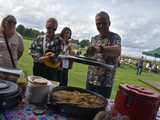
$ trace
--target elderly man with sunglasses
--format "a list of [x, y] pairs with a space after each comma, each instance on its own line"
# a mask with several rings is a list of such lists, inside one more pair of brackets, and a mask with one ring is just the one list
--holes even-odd
[[47, 34], [38, 36], [36, 40], [35, 39], [31, 45], [30, 52], [34, 61], [33, 70], [33, 74], [37, 76], [41, 76], [45, 78], [50, 80], [54, 80], [59, 81], [59, 70], [51, 68], [45, 65], [42, 58], [45, 56], [46, 51], [50, 51], [54, 53], [55, 56], [59, 55], [59, 54], [61, 51], [61, 39], [60, 41], [59, 37], [56, 37], [55, 32], [57, 28], [58, 24], [57, 20], [54, 18], [49, 18], [46, 23]]

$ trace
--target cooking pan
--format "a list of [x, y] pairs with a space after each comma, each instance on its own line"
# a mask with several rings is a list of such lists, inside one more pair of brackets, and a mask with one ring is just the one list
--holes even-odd
[[[57, 59], [66, 59], [76, 62], [83, 64], [91, 65], [96, 66], [102, 67], [108, 70], [112, 70], [110, 71], [114, 70], [114, 65], [107, 64], [97, 61], [97, 60], [86, 57], [79, 57], [68, 55], [58, 55], [55, 59], [54, 63], [53, 60], [50, 60], [50, 56], [43, 56], [43, 63], [47, 66], [51, 68], [54, 68], [55, 69], [60, 67], [60, 62], [58, 62], [59, 60]], [[33, 53], [32, 55], [34, 55]], [[42, 60], [42, 57], [41, 58]]]
[[[65, 116], [68, 117], [70, 117], [82, 120], [92, 120], [96, 114], [97, 113], [100, 111], [105, 110], [105, 108], [107, 104], [107, 100], [102, 96], [96, 93], [85, 89], [73, 87], [63, 87], [62, 86], [54, 88], [51, 94], [53, 94], [53, 93], [61, 90], [68, 91], [77, 91], [81, 93], [88, 93], [95, 96], [100, 97], [101, 100], [103, 100], [103, 106], [97, 107], [84, 107], [75, 105], [71, 103], [62, 103], [58, 102], [56, 98], [51, 95], [50, 97], [50, 101], [51, 105], [55, 106], [56, 104], [59, 109], [60, 107], [60, 113]], [[53, 109], [55, 109], [54, 107]]]
[[58, 57], [62, 59], [68, 59], [73, 61], [76, 62], [83, 64], [86, 64], [96, 66], [102, 67], [108, 70], [112, 70], [111, 71], [114, 69], [114, 65], [107, 64], [100, 62], [99, 62], [94, 59], [93, 59], [86, 57], [79, 57], [67, 55], [59, 55]]

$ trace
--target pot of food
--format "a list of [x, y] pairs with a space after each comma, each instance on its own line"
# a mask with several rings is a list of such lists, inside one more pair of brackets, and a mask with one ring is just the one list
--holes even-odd
[[30, 102], [28, 103], [37, 104], [42, 104], [47, 103], [49, 91], [51, 90], [53, 86], [52, 83], [48, 80], [39, 76], [29, 76], [28, 78], [28, 82], [26, 90], [26, 99]]
[[50, 102], [52, 105], [56, 105], [55, 104], [60, 108], [61, 114], [62, 114], [68, 117], [71, 117], [79, 119], [88, 120], [92, 120], [96, 114], [97, 113], [102, 110], [105, 110], [107, 103], [106, 99], [102, 96], [96, 93], [92, 92], [91, 91], [80, 88], [72, 87], [57, 87], [53, 89], [50, 95]]
[[21, 101], [22, 97], [22, 91], [18, 86], [16, 83], [4, 80], [0, 80], [0, 111], [11, 108], [15, 106]]

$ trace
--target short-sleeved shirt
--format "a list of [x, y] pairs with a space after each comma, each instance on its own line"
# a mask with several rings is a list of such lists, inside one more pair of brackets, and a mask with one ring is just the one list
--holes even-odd
[[138, 66], [136, 67], [143, 68], [143, 66], [144, 60], [142, 58], [138, 60]]
[[[8, 41], [9, 45], [14, 61], [15, 64], [17, 64], [19, 58], [22, 54], [24, 50], [23, 39], [23, 37], [18, 33], [14, 34], [11, 38], [8, 38]], [[13, 68], [13, 67], [10, 55], [8, 50], [7, 47], [5, 40], [3, 36], [4, 35], [0, 35], [0, 67], [9, 68]]]
[[61, 39], [58, 38], [60, 37], [53, 37], [52, 39], [48, 40], [49, 39], [45, 36], [47, 35], [40, 35], [42, 36], [38, 36], [36, 40], [35, 39], [31, 45], [30, 52], [33, 54], [35, 54], [40, 57], [44, 55], [46, 51], [50, 51], [55, 52], [53, 53], [57, 55], [62, 51], [61, 48]]
[[[87, 82], [94, 85], [99, 86], [108, 87], [112, 87], [114, 77], [115, 73], [115, 71], [117, 64], [118, 56], [106, 56], [104, 57], [103, 53], [97, 53], [91, 58], [95, 59], [100, 62], [108, 64], [113, 65], [115, 66], [113, 71], [105, 70], [107, 69], [95, 66], [90, 66], [88, 67]], [[105, 38], [103, 38], [99, 35], [96, 36], [92, 38], [91, 43], [92, 46], [96, 46], [97, 44], [103, 46], [103, 47], [108, 46], [117, 45], [121, 45], [121, 39], [119, 35], [115, 33], [111, 32], [109, 32], [108, 36]]]
[[[65, 59], [63, 59], [62, 62], [62, 67], [68, 69], [69, 67], [69, 60]], [[69, 45], [63, 45], [63, 54], [65, 55], [69, 55], [69, 50], [67, 50], [68, 46]]]
[[[69, 41], [67, 44], [65, 44], [62, 42], [62, 53], [65, 55], [70, 55], [70, 53], [72, 50], [67, 48], [69, 48], [69, 46], [72, 46], [70, 40]], [[62, 68], [69, 69], [70, 65], [70, 61], [66, 59], [63, 59], [62, 62]], [[62, 40], [63, 42], [64, 41], [63, 38], [61, 38]]]

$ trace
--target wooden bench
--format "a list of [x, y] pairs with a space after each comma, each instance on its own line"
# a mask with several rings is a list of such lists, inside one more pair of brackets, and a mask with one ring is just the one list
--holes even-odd
[[147, 80], [141, 80], [141, 81], [155, 89], [160, 92], [160, 82], [159, 81]]

